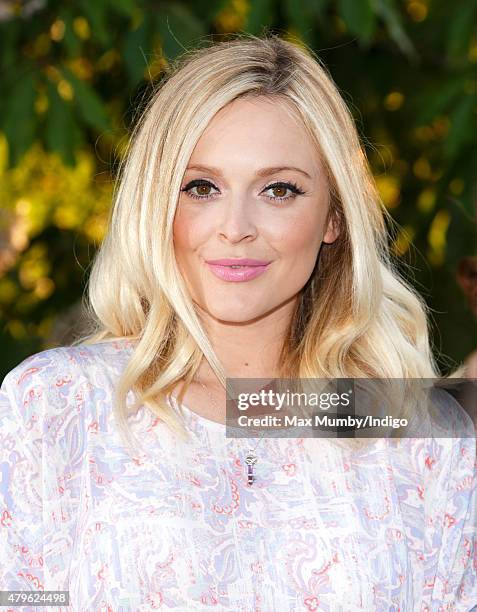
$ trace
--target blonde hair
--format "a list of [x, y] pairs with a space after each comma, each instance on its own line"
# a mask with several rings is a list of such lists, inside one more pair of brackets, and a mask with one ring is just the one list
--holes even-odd
[[73, 344], [89, 344], [114, 339], [131, 338], [138, 342], [117, 385], [114, 411], [122, 435], [131, 443], [126, 397], [130, 389], [138, 396], [135, 405], [144, 404], [180, 434], [185, 432], [164, 398], [183, 379], [188, 386], [204, 355], [224, 387], [226, 375], [199, 320], [176, 263], [173, 244], [173, 221], [184, 172], [196, 143], [215, 114], [227, 104], [242, 96], [260, 96], [283, 101], [300, 118], [316, 146], [328, 176], [330, 192], [329, 218], [339, 223], [340, 233], [334, 243], [323, 244], [314, 271], [302, 291], [281, 353], [281, 376], [308, 378], [433, 378], [440, 376], [430, 348], [426, 303], [399, 274], [390, 254], [385, 218], [394, 223], [380, 199], [364, 153], [351, 114], [323, 64], [310, 50], [270, 34], [262, 38], [242, 34], [232, 39], [187, 51], [175, 62], [146, 107], [134, 130], [116, 189], [109, 229], [93, 263], [88, 288], [89, 333]]

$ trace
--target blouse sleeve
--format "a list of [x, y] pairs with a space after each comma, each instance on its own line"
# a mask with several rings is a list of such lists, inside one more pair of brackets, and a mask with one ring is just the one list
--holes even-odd
[[[476, 438], [463, 438], [433, 439], [426, 458], [426, 469], [429, 474], [425, 513], [426, 517], [426, 548], [429, 553], [426, 565], [422, 610], [447, 610], [455, 612], [470, 612], [477, 604], [477, 471]], [[436, 479], [432, 478], [432, 473], [438, 474]]]
[[59, 355], [60, 349], [51, 349], [32, 356], [8, 373], [0, 388], [0, 590], [42, 591], [67, 590], [72, 521], [75, 503], [70, 491], [65, 491], [65, 475], [68, 471], [68, 449], [65, 444], [66, 435], [58, 433], [63, 431], [66, 411], [72, 412], [75, 390], [74, 377], [68, 373], [68, 364]]
[[26, 368], [15, 382], [16, 369], [7, 374], [0, 389], [0, 472], [1, 476], [0, 489], [0, 565], [2, 569], [0, 576], [0, 590], [44, 590], [43, 555], [44, 532], [43, 527], [42, 462], [42, 436], [40, 427], [42, 406], [45, 390], [41, 385], [31, 383], [34, 368]]

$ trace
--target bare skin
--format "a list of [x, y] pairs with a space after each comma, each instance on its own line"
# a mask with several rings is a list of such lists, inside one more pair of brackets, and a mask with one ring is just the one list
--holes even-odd
[[[333, 223], [326, 224], [329, 202], [329, 189], [325, 173], [314, 146], [303, 126], [287, 113], [283, 102], [258, 98], [236, 100], [216, 114], [195, 147], [181, 185], [181, 194], [174, 222], [174, 247], [179, 268], [185, 280], [200, 318], [228, 377], [272, 378], [278, 376], [278, 355], [299, 294], [312, 273], [321, 244], [334, 242], [338, 235]], [[197, 374], [215, 399], [214, 406], [209, 395], [200, 384], [192, 383], [182, 402], [201, 416], [217, 422], [225, 422], [225, 391], [204, 358]], [[205, 261], [212, 259], [244, 257], [273, 262], [261, 276], [244, 282], [231, 282], [216, 278]], [[263, 174], [256, 173], [267, 168], [294, 167]], [[200, 186], [189, 186], [196, 178], [201, 180]]]

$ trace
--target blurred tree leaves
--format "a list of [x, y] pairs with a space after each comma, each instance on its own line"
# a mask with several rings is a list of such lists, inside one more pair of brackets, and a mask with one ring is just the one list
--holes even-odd
[[189, 8], [184, 5], [179, 3], [171, 2], [164, 6], [157, 15], [157, 27], [162, 40], [162, 49], [167, 59], [171, 60], [195, 43], [199, 43], [199, 38], [207, 33], [206, 24], [197, 17]]
[[404, 28], [403, 23], [402, 16], [396, 4], [395, 0], [375, 0], [374, 5], [374, 9], [377, 17], [381, 18], [386, 25], [390, 38], [396, 43], [400, 50], [410, 58], [414, 58], [416, 54], [414, 46], [407, 34]]
[[133, 24], [133, 28], [125, 35], [122, 48], [122, 54], [125, 64], [130, 82], [136, 84], [144, 77], [144, 71], [148, 61], [145, 53], [149, 53], [149, 41], [151, 40], [153, 32], [153, 21], [142, 17], [140, 24]]
[[47, 85], [48, 97], [48, 106], [46, 122], [45, 141], [46, 149], [52, 152], [57, 152], [69, 166], [75, 163], [74, 151], [78, 148], [81, 143], [81, 133], [78, 129], [72, 113], [72, 105], [64, 103], [53, 84], [49, 82]]
[[447, 43], [447, 53], [448, 57], [457, 62], [464, 57], [469, 45], [470, 40], [473, 33], [475, 34], [477, 19], [477, 0], [464, 0], [455, 4], [456, 9], [453, 13], [453, 17], [448, 28]]
[[361, 42], [368, 45], [374, 32], [376, 24], [376, 14], [371, 2], [371, 0], [339, 0], [338, 4], [340, 13], [351, 34], [356, 35]]
[[[277, 3], [273, 0], [258, 0], [252, 2], [249, 8], [247, 19], [244, 25], [246, 31], [256, 35], [260, 34], [264, 26], [272, 23], [274, 18], [275, 9]], [[298, 4], [295, 2], [290, 2], [287, 4]], [[292, 12], [297, 12], [294, 7]]]
[[[4, 369], [46, 343], [55, 317], [78, 300], [84, 285], [88, 264], [104, 233], [116, 161], [121, 155], [130, 125], [157, 80], [178, 54], [205, 41], [226, 39], [235, 32], [275, 32], [312, 48], [325, 63], [352, 111], [383, 201], [402, 228], [392, 246], [397, 256], [416, 270], [416, 283], [435, 312], [437, 345], [458, 361], [477, 344], [476, 325], [455, 282], [455, 270], [461, 256], [477, 254], [477, 0], [458, 0], [454, 3], [425, 0], [104, 0], [79, 0], [75, 4], [48, 0], [35, 3], [3, 2], [0, 23], [0, 193], [4, 213], [0, 230], [0, 305], [2, 309], [3, 345], [12, 350]], [[445, 314], [458, 312], [459, 328]]]
[[89, 86], [87, 82], [77, 78], [71, 70], [65, 67], [62, 71], [66, 79], [66, 82], [72, 85], [72, 94], [75, 101], [78, 113], [84, 123], [95, 129], [99, 132], [109, 129], [110, 125], [109, 117], [106, 106], [99, 96], [95, 92], [93, 88]]
[[36, 120], [34, 106], [36, 94], [36, 76], [33, 72], [28, 72], [19, 79], [14, 81], [13, 86], [8, 97], [5, 95], [5, 102], [3, 106], [3, 114], [2, 129], [8, 140], [10, 147], [10, 160], [13, 165], [19, 162], [22, 155], [26, 152], [33, 142], [35, 134]]

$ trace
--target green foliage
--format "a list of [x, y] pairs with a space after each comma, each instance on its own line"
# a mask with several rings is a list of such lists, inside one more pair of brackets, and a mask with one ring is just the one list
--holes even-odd
[[390, 38], [399, 48], [401, 52], [410, 58], [414, 58], [416, 53], [414, 45], [408, 36], [404, 28], [402, 18], [397, 6], [395, 0], [375, 0], [374, 5], [377, 17], [382, 19], [387, 28]]
[[277, 3], [273, 0], [256, 0], [255, 2], [251, 3], [247, 18], [244, 25], [246, 31], [256, 35], [260, 35], [263, 28], [272, 22], [274, 18], [276, 5]]
[[5, 102], [3, 110], [3, 130], [8, 140], [10, 147], [10, 155], [12, 164], [18, 163], [21, 155], [25, 153], [32, 143], [35, 135], [35, 114], [34, 110], [36, 75], [30, 71], [25, 71], [21, 78], [14, 82], [10, 94]]
[[376, 14], [373, 8], [370, 0], [339, 0], [338, 4], [341, 15], [350, 32], [358, 37], [361, 42], [368, 46], [376, 26]]
[[206, 34], [205, 24], [197, 17], [186, 6], [179, 3], [172, 2], [164, 6], [157, 17], [157, 25], [162, 41], [162, 49], [167, 59], [172, 59], [195, 43], [200, 42], [200, 37]]
[[477, 20], [477, 0], [467, 0], [459, 4], [458, 10], [455, 11], [448, 30], [447, 45], [447, 55], [455, 61], [459, 61], [460, 58], [465, 55], [469, 41], [473, 33], [475, 33]]
[[2, 366], [5, 371], [22, 357], [49, 344], [52, 321], [81, 295], [89, 262], [103, 235], [115, 164], [138, 107], [168, 64], [181, 52], [207, 39], [220, 40], [235, 32], [277, 32], [313, 49], [325, 63], [352, 111], [382, 198], [402, 229], [392, 244], [396, 254], [415, 268], [415, 283], [434, 312], [436, 346], [456, 361], [462, 359], [477, 343], [476, 324], [455, 281], [456, 268], [462, 256], [477, 255], [477, 146], [477, 0], [461, 0], [453, 4], [423, 0], [193, 0], [154, 2], [150, 0], [80, 0], [74, 4], [50, 0], [27, 14], [22, 3], [6, 3], [13, 11], [0, 17], [0, 189], [3, 213], [0, 229], [6, 248], [0, 247], [0, 306], [2, 310], [3, 344], [10, 352]]
[[64, 68], [62, 72], [66, 79], [73, 87], [73, 92], [76, 103], [78, 114], [84, 123], [96, 129], [100, 132], [106, 130], [110, 127], [107, 110], [103, 102], [88, 83], [77, 78], [70, 69]]
[[75, 163], [74, 152], [78, 147], [81, 141], [82, 134], [77, 127], [72, 110], [72, 104], [67, 104], [62, 101], [56, 89], [51, 82], [47, 86], [49, 105], [46, 120], [45, 141], [46, 149], [52, 152], [57, 152], [69, 166]]

